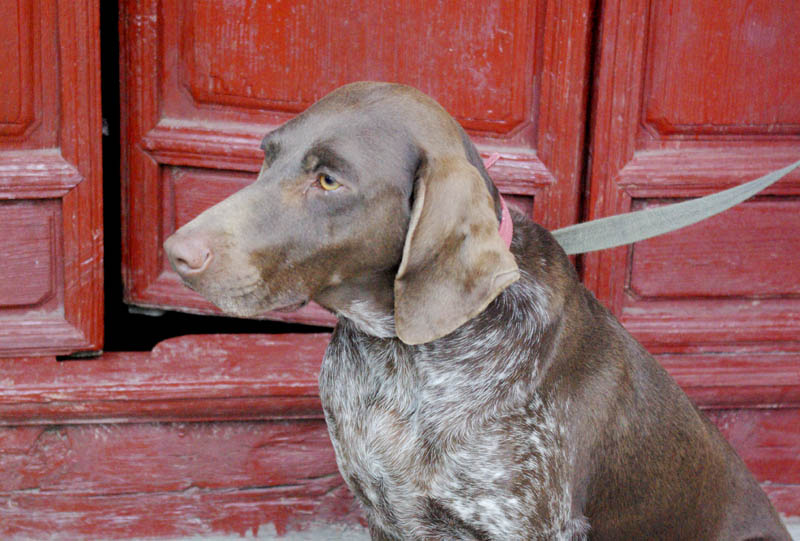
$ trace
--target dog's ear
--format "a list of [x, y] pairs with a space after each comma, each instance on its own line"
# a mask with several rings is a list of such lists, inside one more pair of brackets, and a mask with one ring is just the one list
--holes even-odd
[[421, 344], [445, 336], [481, 312], [503, 290], [519, 278], [519, 271], [514, 258], [499, 235], [494, 203], [478, 170], [462, 157], [432, 159], [423, 165], [416, 181], [414, 199], [401, 262], [395, 280], [395, 326], [398, 337], [407, 344]]

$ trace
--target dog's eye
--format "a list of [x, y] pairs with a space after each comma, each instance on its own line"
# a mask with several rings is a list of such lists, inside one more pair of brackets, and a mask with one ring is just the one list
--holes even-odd
[[317, 181], [321, 188], [327, 191], [332, 191], [338, 189], [342, 185], [331, 176], [324, 173], [320, 173], [317, 177]]

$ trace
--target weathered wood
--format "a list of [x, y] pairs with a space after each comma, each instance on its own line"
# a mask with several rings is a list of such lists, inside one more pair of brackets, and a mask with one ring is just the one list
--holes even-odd
[[736, 450], [759, 481], [777, 485], [800, 485], [800, 417], [800, 408], [764, 409], [748, 409], [741, 408], [734, 410], [715, 410], [706, 412], [714, 423], [718, 426], [725, 437]]
[[[223, 335], [182, 337], [161, 343], [152, 352], [107, 354], [96, 360], [60, 362], [44, 357], [14, 359], [3, 364], [0, 382], [0, 484], [0, 538], [35, 539], [53, 530], [70, 539], [98, 536], [114, 538], [240, 533], [303, 528], [315, 523], [356, 521], [360, 515], [339, 475], [321, 411], [316, 382], [321, 357], [329, 337], [324, 335]], [[193, 422], [163, 422], [179, 418]]]
[[[795, 200], [762, 198], [743, 203], [719, 215], [683, 230], [636, 244], [632, 251], [629, 293], [641, 302], [650, 299], [703, 297], [716, 299], [735, 297], [756, 301], [800, 295], [800, 238], [796, 233], [800, 228], [800, 208]], [[635, 205], [634, 208], [646, 208], [650, 205]]]
[[174, 493], [192, 490], [246, 490], [263, 487], [293, 487], [298, 495], [316, 497], [341, 483], [324, 420], [292, 421], [188, 423], [132, 423], [9, 427], [0, 431], [0, 471], [6, 472], [0, 479], [0, 492], [7, 493], [35, 490], [40, 493], [122, 494], [151, 493]]
[[[797, 356], [788, 354], [769, 354], [757, 353], [745, 354], [739, 350], [729, 353], [716, 352], [709, 354], [696, 353], [662, 354], [656, 357], [694, 402], [704, 409], [760, 408], [800, 408], [800, 370]], [[800, 425], [796, 429], [800, 435]]]
[[[317, 385], [319, 366], [330, 335], [324, 333], [291, 335], [199, 335], [178, 337], [161, 342], [150, 352], [107, 353], [98, 360], [56, 363], [50, 358], [30, 358], [3, 362], [0, 396], [0, 424], [32, 424], [60, 422], [135, 421], [143, 419], [162, 420], [203, 420], [305, 418], [321, 418]], [[700, 407], [707, 409], [752, 408], [800, 408], [800, 373], [795, 356], [755, 354], [747, 356], [734, 352], [729, 354], [660, 354], [657, 358]]]
[[[800, 94], [792, 91], [800, 82], [800, 63], [784, 49], [798, 40], [794, 28], [800, 20], [799, 8], [768, 1], [732, 2], [723, 9], [713, 0], [680, 0], [658, 3], [615, 0], [603, 4], [597, 55], [587, 208], [588, 218], [598, 218], [678, 198], [694, 197], [739, 184], [798, 159], [797, 123], [800, 118]], [[795, 172], [768, 190], [766, 196], [686, 230], [638, 244], [587, 255], [583, 267], [585, 282], [648, 348], [659, 351], [754, 352], [796, 355], [800, 324], [800, 298], [797, 294], [796, 216], [800, 215], [800, 173]]]
[[34, 491], [0, 495], [4, 504], [0, 514], [0, 535], [8, 541], [29, 541], [33, 539], [136, 539], [192, 537], [206, 535], [253, 536], [273, 532], [281, 535], [289, 531], [303, 530], [322, 523], [356, 523], [360, 516], [350, 494], [343, 485], [331, 485], [318, 496], [309, 494], [307, 486], [300, 485], [295, 487], [256, 488], [233, 491], [208, 491], [196, 489], [173, 493], [114, 494], [94, 495], [67, 493], [38, 493]]
[[[726, 188], [797, 159], [797, 58], [784, 52], [796, 42], [797, 8], [763, 0], [720, 8], [710, 0], [650, 4], [613, 0], [599, 6], [597, 35], [592, 37], [591, 2], [495, 1], [444, 9], [435, 19], [416, 1], [389, 7], [364, 3], [347, 12], [295, 1], [290, 11], [264, 2], [257, 17], [229, 3], [127, 0], [120, 2], [123, 214], [123, 265], [127, 301], [209, 314], [216, 310], [180, 284], [161, 254], [162, 238], [199, 211], [252, 179], [260, 164], [259, 138], [332, 88], [354, 79], [390, 79], [411, 83], [432, 94], [459, 118], [484, 151], [502, 153], [491, 174], [528, 214], [549, 228], [578, 220], [583, 168], [588, 167], [586, 212], [591, 218]], [[186, 336], [162, 342], [151, 352], [108, 353], [93, 361], [57, 363], [53, 357], [0, 359], [0, 538], [130, 538], [282, 532], [320, 521], [353, 521], [361, 516], [338, 475], [322, 418], [316, 380], [328, 334], [279, 336]], [[642, 340], [737, 449], [782, 513], [800, 516], [800, 323], [793, 235], [800, 178], [793, 176], [727, 217], [698, 226], [692, 237], [670, 236], [584, 259], [585, 280]], [[3, 3], [0, 16], [22, 23], [1, 28], [0, 35], [20, 61], [4, 63], [7, 87], [0, 101], [0, 221], [29, 243], [0, 240], [3, 317], [0, 338], [7, 354], [52, 354], [101, 344], [101, 227], [96, 0]], [[301, 314], [270, 316], [330, 325], [332, 318], [316, 307]], [[589, 61], [594, 61], [593, 125], [585, 126]], [[739, 76], [755, 60], [764, 65], [754, 79]], [[707, 261], [708, 272], [690, 268], [694, 261]]]
[[[317, 522], [357, 521], [361, 516], [338, 474], [319, 403], [316, 381], [320, 360], [330, 335], [200, 335], [162, 341], [151, 353], [114, 353], [96, 360], [62, 362], [40, 357], [3, 362], [0, 382], [0, 499], [0, 537], [34, 538], [56, 528], [66, 539], [101, 535], [106, 538], [240, 533], [305, 528]], [[797, 515], [800, 480], [800, 378], [791, 363], [761, 358], [746, 365], [738, 355], [733, 359], [665, 354], [660, 360], [719, 427], [764, 486], [780, 511]]]
[[103, 347], [102, 191], [98, 0], [48, 0], [40, 2], [5, 2], [0, 8], [0, 18], [11, 23], [3, 26], [0, 37], [5, 45], [3, 56], [4, 90], [0, 95], [0, 221], [5, 224], [0, 243], [0, 304], [0, 356], [58, 354]]
[[198, 420], [308, 418], [322, 418], [317, 387], [317, 377], [322, 356], [329, 338], [327, 334], [302, 335], [204, 335], [179, 337], [162, 342], [150, 352], [109, 353], [96, 360], [57, 363], [47, 358], [19, 359], [3, 364], [0, 379], [4, 384], [0, 392], [0, 424], [40, 424], [109, 421], [122, 422], [144, 420]]

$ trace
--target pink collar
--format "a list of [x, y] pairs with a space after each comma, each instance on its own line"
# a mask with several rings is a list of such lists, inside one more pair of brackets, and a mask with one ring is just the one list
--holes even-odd
[[500, 196], [500, 200], [502, 213], [502, 217], [499, 228], [499, 233], [507, 248], [510, 248], [513, 235], [513, 224], [509, 210], [502, 196]]
[[[506, 204], [502, 196], [498, 194], [500, 198], [501, 210], [501, 219], [499, 229], [499, 233], [507, 248], [510, 248], [511, 242], [513, 235], [513, 225], [510, 213]], [[487, 170], [493, 166], [501, 156], [497, 153], [492, 153], [484, 162], [485, 167]]]

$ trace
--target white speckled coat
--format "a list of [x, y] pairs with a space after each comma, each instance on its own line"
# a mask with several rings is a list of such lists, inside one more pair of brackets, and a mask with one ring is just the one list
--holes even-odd
[[587, 526], [581, 515], [573, 516], [570, 485], [571, 455], [566, 440], [564, 419], [569, 416], [568, 403], [551, 403], [537, 390], [543, 376], [541, 358], [552, 355], [542, 334], [553, 332], [551, 294], [523, 271], [522, 279], [503, 292], [484, 312], [446, 337], [420, 346], [408, 346], [397, 339], [376, 337], [393, 334], [392, 329], [376, 332], [374, 320], [341, 318], [325, 356], [320, 379], [321, 396], [341, 472], [349, 486], [365, 506], [374, 532], [391, 539], [580, 539]]

